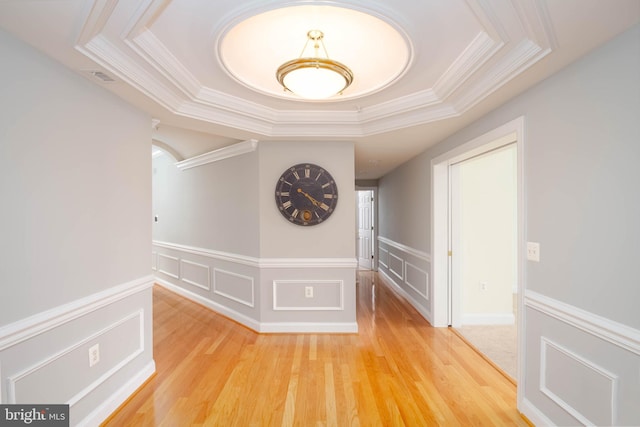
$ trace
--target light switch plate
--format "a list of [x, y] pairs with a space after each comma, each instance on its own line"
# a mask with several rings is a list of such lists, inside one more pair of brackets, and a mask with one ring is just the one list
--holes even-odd
[[535, 262], [540, 262], [540, 244], [536, 242], [527, 242], [527, 260]]

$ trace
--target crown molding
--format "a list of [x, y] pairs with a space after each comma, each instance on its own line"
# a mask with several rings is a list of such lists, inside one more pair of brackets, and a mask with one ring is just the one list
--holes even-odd
[[253, 138], [249, 140], [218, 149], [210, 152], [181, 161], [176, 163], [177, 168], [182, 171], [203, 165], [234, 157], [255, 151], [259, 142]]
[[495, 55], [504, 45], [504, 41], [495, 41], [485, 32], [480, 32], [474, 39], [438, 80], [434, 86], [433, 91], [438, 94], [439, 98], [446, 99], [485, 63]]
[[188, 70], [155, 35], [154, 33], [147, 29], [132, 39], [126, 39], [125, 41], [129, 47], [161, 74], [183, 93], [183, 94], [192, 99], [197, 97], [202, 85]]
[[531, 66], [552, 51], [549, 49], [544, 49], [540, 46], [529, 39], [525, 39], [512, 49], [499, 61], [470, 89], [453, 101], [457, 110], [463, 112], [467, 111]]
[[[374, 135], [458, 116], [464, 113], [550, 53], [558, 45], [545, 0], [522, 0], [506, 11], [493, 8], [493, 0], [467, 0], [466, 4], [473, 13], [483, 30], [476, 35], [442, 74], [433, 86], [387, 101], [353, 110], [314, 110], [278, 109], [261, 103], [240, 98], [202, 84], [152, 30], [152, 25], [168, 3], [157, 0], [145, 0], [128, 21], [122, 22], [115, 11], [123, 0], [95, 0], [78, 37], [76, 49], [131, 86], [172, 113], [181, 116], [270, 137], [356, 138]], [[516, 21], [517, 25], [505, 25], [506, 20]]]

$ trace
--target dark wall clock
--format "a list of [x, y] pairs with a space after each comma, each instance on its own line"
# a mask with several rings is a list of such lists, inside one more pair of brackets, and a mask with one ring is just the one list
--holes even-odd
[[314, 164], [303, 163], [291, 167], [284, 171], [277, 182], [275, 192], [276, 203], [279, 210], [286, 219], [295, 224], [303, 226], [316, 225], [324, 221], [334, 212], [338, 199], [338, 189], [333, 177], [324, 169]]

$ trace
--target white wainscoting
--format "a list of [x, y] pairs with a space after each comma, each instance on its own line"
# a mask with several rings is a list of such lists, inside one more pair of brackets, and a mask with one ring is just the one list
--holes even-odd
[[[355, 272], [358, 264], [356, 258], [258, 258], [164, 242], [153, 241], [153, 251], [157, 252], [158, 266], [156, 273], [156, 281], [163, 286], [212, 309], [258, 332], [297, 332], [330, 333], [357, 332], [357, 324], [355, 320]], [[314, 297], [305, 298], [305, 287], [313, 287]], [[322, 312], [332, 312], [331, 316]], [[208, 287], [207, 280], [213, 285]]]
[[[252, 329], [259, 330], [259, 308], [256, 304], [257, 293], [256, 284], [259, 278], [259, 259], [230, 253], [164, 242], [153, 241], [153, 250], [158, 253], [159, 265], [166, 268], [158, 268], [155, 281], [171, 290], [210, 308]], [[170, 260], [173, 264], [168, 268], [169, 260], [161, 264], [162, 259]]]
[[211, 290], [211, 281], [210, 266], [182, 259], [180, 259], [180, 274], [182, 282], [186, 283], [186, 284], [198, 287], [207, 291]]
[[255, 283], [254, 278], [249, 276], [235, 273], [221, 269], [214, 268], [214, 293], [223, 297], [250, 307], [255, 307]]
[[157, 270], [158, 272], [166, 275], [171, 277], [175, 279], [180, 279], [180, 259], [176, 257], [165, 255], [167, 254], [158, 253], [157, 258], [158, 265]]
[[[611, 373], [591, 361], [564, 347], [544, 337], [541, 340], [541, 365], [540, 390], [552, 400], [584, 425], [616, 425], [618, 379], [617, 375]], [[582, 395], [584, 389], [589, 390], [590, 397], [587, 401]], [[562, 375], [552, 375], [552, 373], [562, 373]], [[580, 383], [580, 387], [575, 386]]]
[[431, 321], [431, 314], [430, 297], [431, 293], [429, 276], [431, 257], [426, 253], [391, 240], [379, 235], [378, 240], [379, 266], [379, 273], [403, 295], [427, 320]]
[[[273, 310], [280, 311], [321, 311], [344, 310], [344, 282], [341, 280], [277, 280], [273, 282]], [[304, 297], [306, 288], [310, 288], [313, 295], [312, 297]]]
[[595, 425], [640, 425], [640, 413], [637, 399], [640, 394], [640, 376], [637, 371], [640, 364], [640, 331], [529, 290], [525, 292], [526, 341], [529, 384], [520, 409], [535, 425], [559, 425], [572, 424]]
[[[111, 324], [102, 330], [79, 341], [57, 353], [53, 354], [13, 375], [8, 377], [8, 403], [27, 402], [52, 402], [63, 401], [73, 406], [136, 357], [144, 352], [144, 318], [142, 309]], [[86, 370], [91, 377], [98, 377], [80, 391], [74, 389], [74, 383], [68, 380], [69, 373], [79, 371], [79, 367], [86, 367], [88, 350], [94, 344], [109, 342], [118, 342], [118, 346], [111, 348], [102, 348], [100, 361], [93, 370]], [[105, 353], [109, 353], [109, 360], [105, 360]]]
[[[153, 282], [153, 276], [146, 276], [30, 317], [0, 328], [0, 357], [3, 361], [0, 379], [6, 394], [1, 397], [2, 403], [65, 403], [70, 405], [72, 424], [85, 425], [97, 425], [102, 421], [156, 371], [151, 350], [147, 345], [151, 340], [151, 336], [146, 336], [146, 331], [151, 331], [152, 306], [151, 289]], [[88, 349], [95, 344], [100, 345], [100, 362], [89, 368]], [[113, 386], [119, 389], [114, 394]]]

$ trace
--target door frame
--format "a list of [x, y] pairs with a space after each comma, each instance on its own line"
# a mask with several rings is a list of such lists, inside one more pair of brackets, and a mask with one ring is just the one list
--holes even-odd
[[451, 286], [449, 286], [450, 268], [450, 258], [448, 254], [450, 249], [449, 198], [449, 165], [480, 154], [506, 144], [504, 140], [511, 139], [515, 133], [517, 156], [516, 164], [517, 172], [517, 271], [518, 292], [517, 303], [518, 309], [517, 318], [518, 338], [517, 385], [518, 407], [521, 403], [522, 389], [524, 385], [524, 374], [523, 369], [525, 352], [523, 326], [524, 292], [526, 288], [525, 277], [525, 210], [524, 177], [525, 121], [523, 115], [499, 127], [461, 145], [431, 160], [431, 236], [432, 260], [431, 267], [432, 291], [431, 310], [433, 327], [448, 327], [450, 319]]

